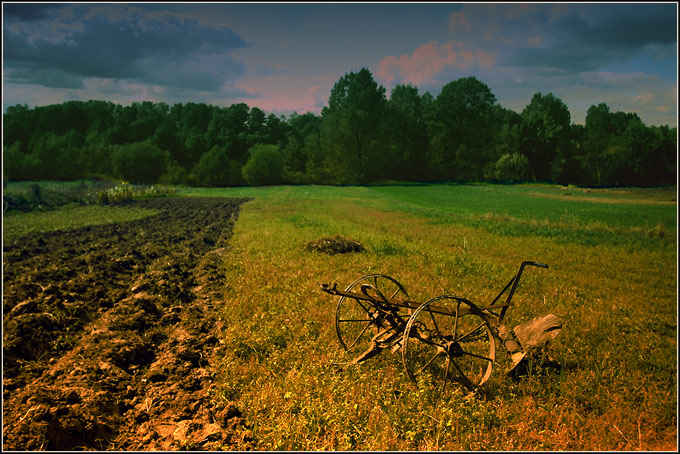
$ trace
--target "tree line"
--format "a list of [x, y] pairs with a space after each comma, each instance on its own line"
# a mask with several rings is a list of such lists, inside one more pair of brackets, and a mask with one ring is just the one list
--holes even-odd
[[195, 103], [169, 105], [147, 101], [124, 106], [105, 101], [73, 101], [33, 108], [22, 105], [11, 106], [3, 116], [3, 158], [5, 180], [73, 180], [85, 178], [122, 179], [131, 182], [202, 186], [222, 186], [284, 184], [360, 184], [389, 180], [410, 181], [509, 182], [532, 181], [589, 186], [651, 186], [676, 184], [677, 164], [677, 127], [646, 126], [635, 113], [612, 112], [604, 102], [588, 108], [585, 125], [572, 124], [568, 107], [551, 93], [536, 93], [520, 114], [501, 106], [487, 85], [472, 76], [447, 83], [436, 98], [428, 92], [421, 94], [413, 85], [397, 85], [387, 98], [386, 89], [378, 84], [367, 68], [343, 75], [331, 90], [327, 106], [319, 114], [309, 113], [277, 116], [240, 102], [224, 107]]

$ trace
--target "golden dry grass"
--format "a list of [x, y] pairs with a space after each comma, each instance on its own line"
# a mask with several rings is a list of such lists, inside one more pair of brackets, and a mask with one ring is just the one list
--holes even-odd
[[[244, 448], [275, 450], [646, 450], [675, 449], [677, 442], [677, 280], [675, 231], [661, 238], [630, 230], [633, 240], [620, 244], [582, 244], [556, 240], [552, 235], [499, 234], [455, 220], [433, 222], [431, 217], [399, 209], [390, 199], [366, 196], [364, 188], [347, 188], [325, 199], [287, 192], [252, 200], [243, 206], [225, 265], [224, 319], [227, 327], [224, 339], [230, 352], [223, 360], [216, 399], [236, 402], [251, 428], [254, 442]], [[549, 263], [550, 269], [527, 268], [510, 313], [512, 325], [537, 315], [553, 313], [563, 318], [566, 325], [551, 350], [563, 366], [560, 372], [536, 368], [532, 375], [516, 382], [504, 376], [499, 363], [487, 385], [488, 397], [470, 396], [462, 387], [452, 386], [436, 407], [431, 387], [411, 385], [398, 357], [387, 352], [341, 373], [334, 373], [335, 365], [352, 358], [343, 357], [334, 329], [335, 300], [319, 290], [319, 284], [338, 282], [341, 288], [364, 274], [381, 273], [397, 278], [413, 298], [422, 301], [444, 293], [463, 296], [482, 305], [489, 302], [512, 276], [523, 259]], [[311, 240], [337, 233], [358, 241], [368, 249], [363, 253], [330, 255], [306, 251], [303, 246]], [[588, 224], [573, 225], [579, 235], [588, 235]], [[518, 222], [510, 218], [499, 222]]]

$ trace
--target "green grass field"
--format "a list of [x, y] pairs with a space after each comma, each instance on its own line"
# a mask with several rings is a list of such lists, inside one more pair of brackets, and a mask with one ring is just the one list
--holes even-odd
[[[674, 450], [677, 446], [677, 229], [675, 189], [586, 189], [543, 186], [457, 185], [389, 185], [364, 187], [287, 186], [260, 188], [184, 189], [183, 196], [254, 197], [243, 205], [224, 265], [223, 333], [228, 353], [218, 366], [214, 399], [237, 404], [252, 432], [253, 444], [242, 448], [269, 450]], [[364, 274], [383, 273], [400, 280], [414, 300], [423, 301], [442, 294], [457, 294], [483, 306], [490, 302], [514, 274], [523, 259], [548, 263], [550, 269], [528, 268], [517, 291], [507, 324], [511, 326], [550, 312], [564, 319], [564, 328], [550, 349], [562, 366], [560, 372], [536, 367], [531, 375], [516, 382], [503, 374], [505, 352], [498, 346], [499, 363], [486, 387], [488, 396], [471, 395], [461, 387], [452, 385], [436, 404], [432, 387], [411, 385], [398, 356], [386, 352], [344, 372], [334, 373], [337, 364], [348, 361], [339, 345], [334, 328], [335, 299], [319, 290], [319, 283], [336, 283], [342, 288]], [[365, 252], [332, 256], [304, 250], [308, 241], [340, 233], [363, 244]], [[28, 221], [30, 213], [13, 215], [12, 222]]]
[[56, 210], [42, 211], [36, 211], [25, 213], [11, 213], [3, 216], [3, 239], [5, 243], [29, 234], [78, 228], [87, 226], [129, 221], [141, 219], [156, 213], [156, 211], [132, 206], [121, 206], [117, 207], [94, 205], [83, 206], [77, 205], [68, 205]]

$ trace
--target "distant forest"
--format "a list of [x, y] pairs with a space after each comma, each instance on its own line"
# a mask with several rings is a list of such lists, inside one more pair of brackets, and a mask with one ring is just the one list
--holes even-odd
[[214, 186], [290, 184], [360, 184], [389, 180], [407, 181], [508, 182], [534, 181], [587, 186], [644, 186], [675, 185], [677, 168], [677, 128], [645, 125], [635, 113], [612, 112], [604, 102], [588, 108], [585, 125], [572, 124], [568, 107], [552, 94], [536, 93], [520, 114], [501, 106], [487, 85], [471, 76], [447, 83], [436, 98], [410, 85], [395, 86], [387, 100], [385, 88], [378, 85], [368, 69], [345, 74], [333, 87], [327, 105], [319, 115], [311, 113], [276, 116], [242, 103], [221, 107], [196, 103], [168, 105], [164, 103], [144, 102], [124, 106], [105, 101], [72, 101], [41, 107], [11, 106], [4, 115], [3, 148], [4, 179], [11, 180], [75, 180], [85, 178], [114, 179], [137, 183], [162, 183], [175, 185]]

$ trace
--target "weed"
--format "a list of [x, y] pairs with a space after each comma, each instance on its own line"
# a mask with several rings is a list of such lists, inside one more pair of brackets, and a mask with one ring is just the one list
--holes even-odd
[[153, 185], [146, 187], [142, 186], [135, 190], [130, 184], [124, 182], [114, 187], [94, 192], [90, 197], [97, 203], [107, 205], [115, 205], [129, 202], [136, 198], [166, 197], [174, 195], [178, 192], [177, 189], [171, 186], [159, 185]]
[[97, 192], [92, 195], [96, 203], [107, 205], [111, 204], [112, 205], [125, 203], [131, 201], [133, 198], [133, 191], [129, 184], [123, 183], [112, 188]]

